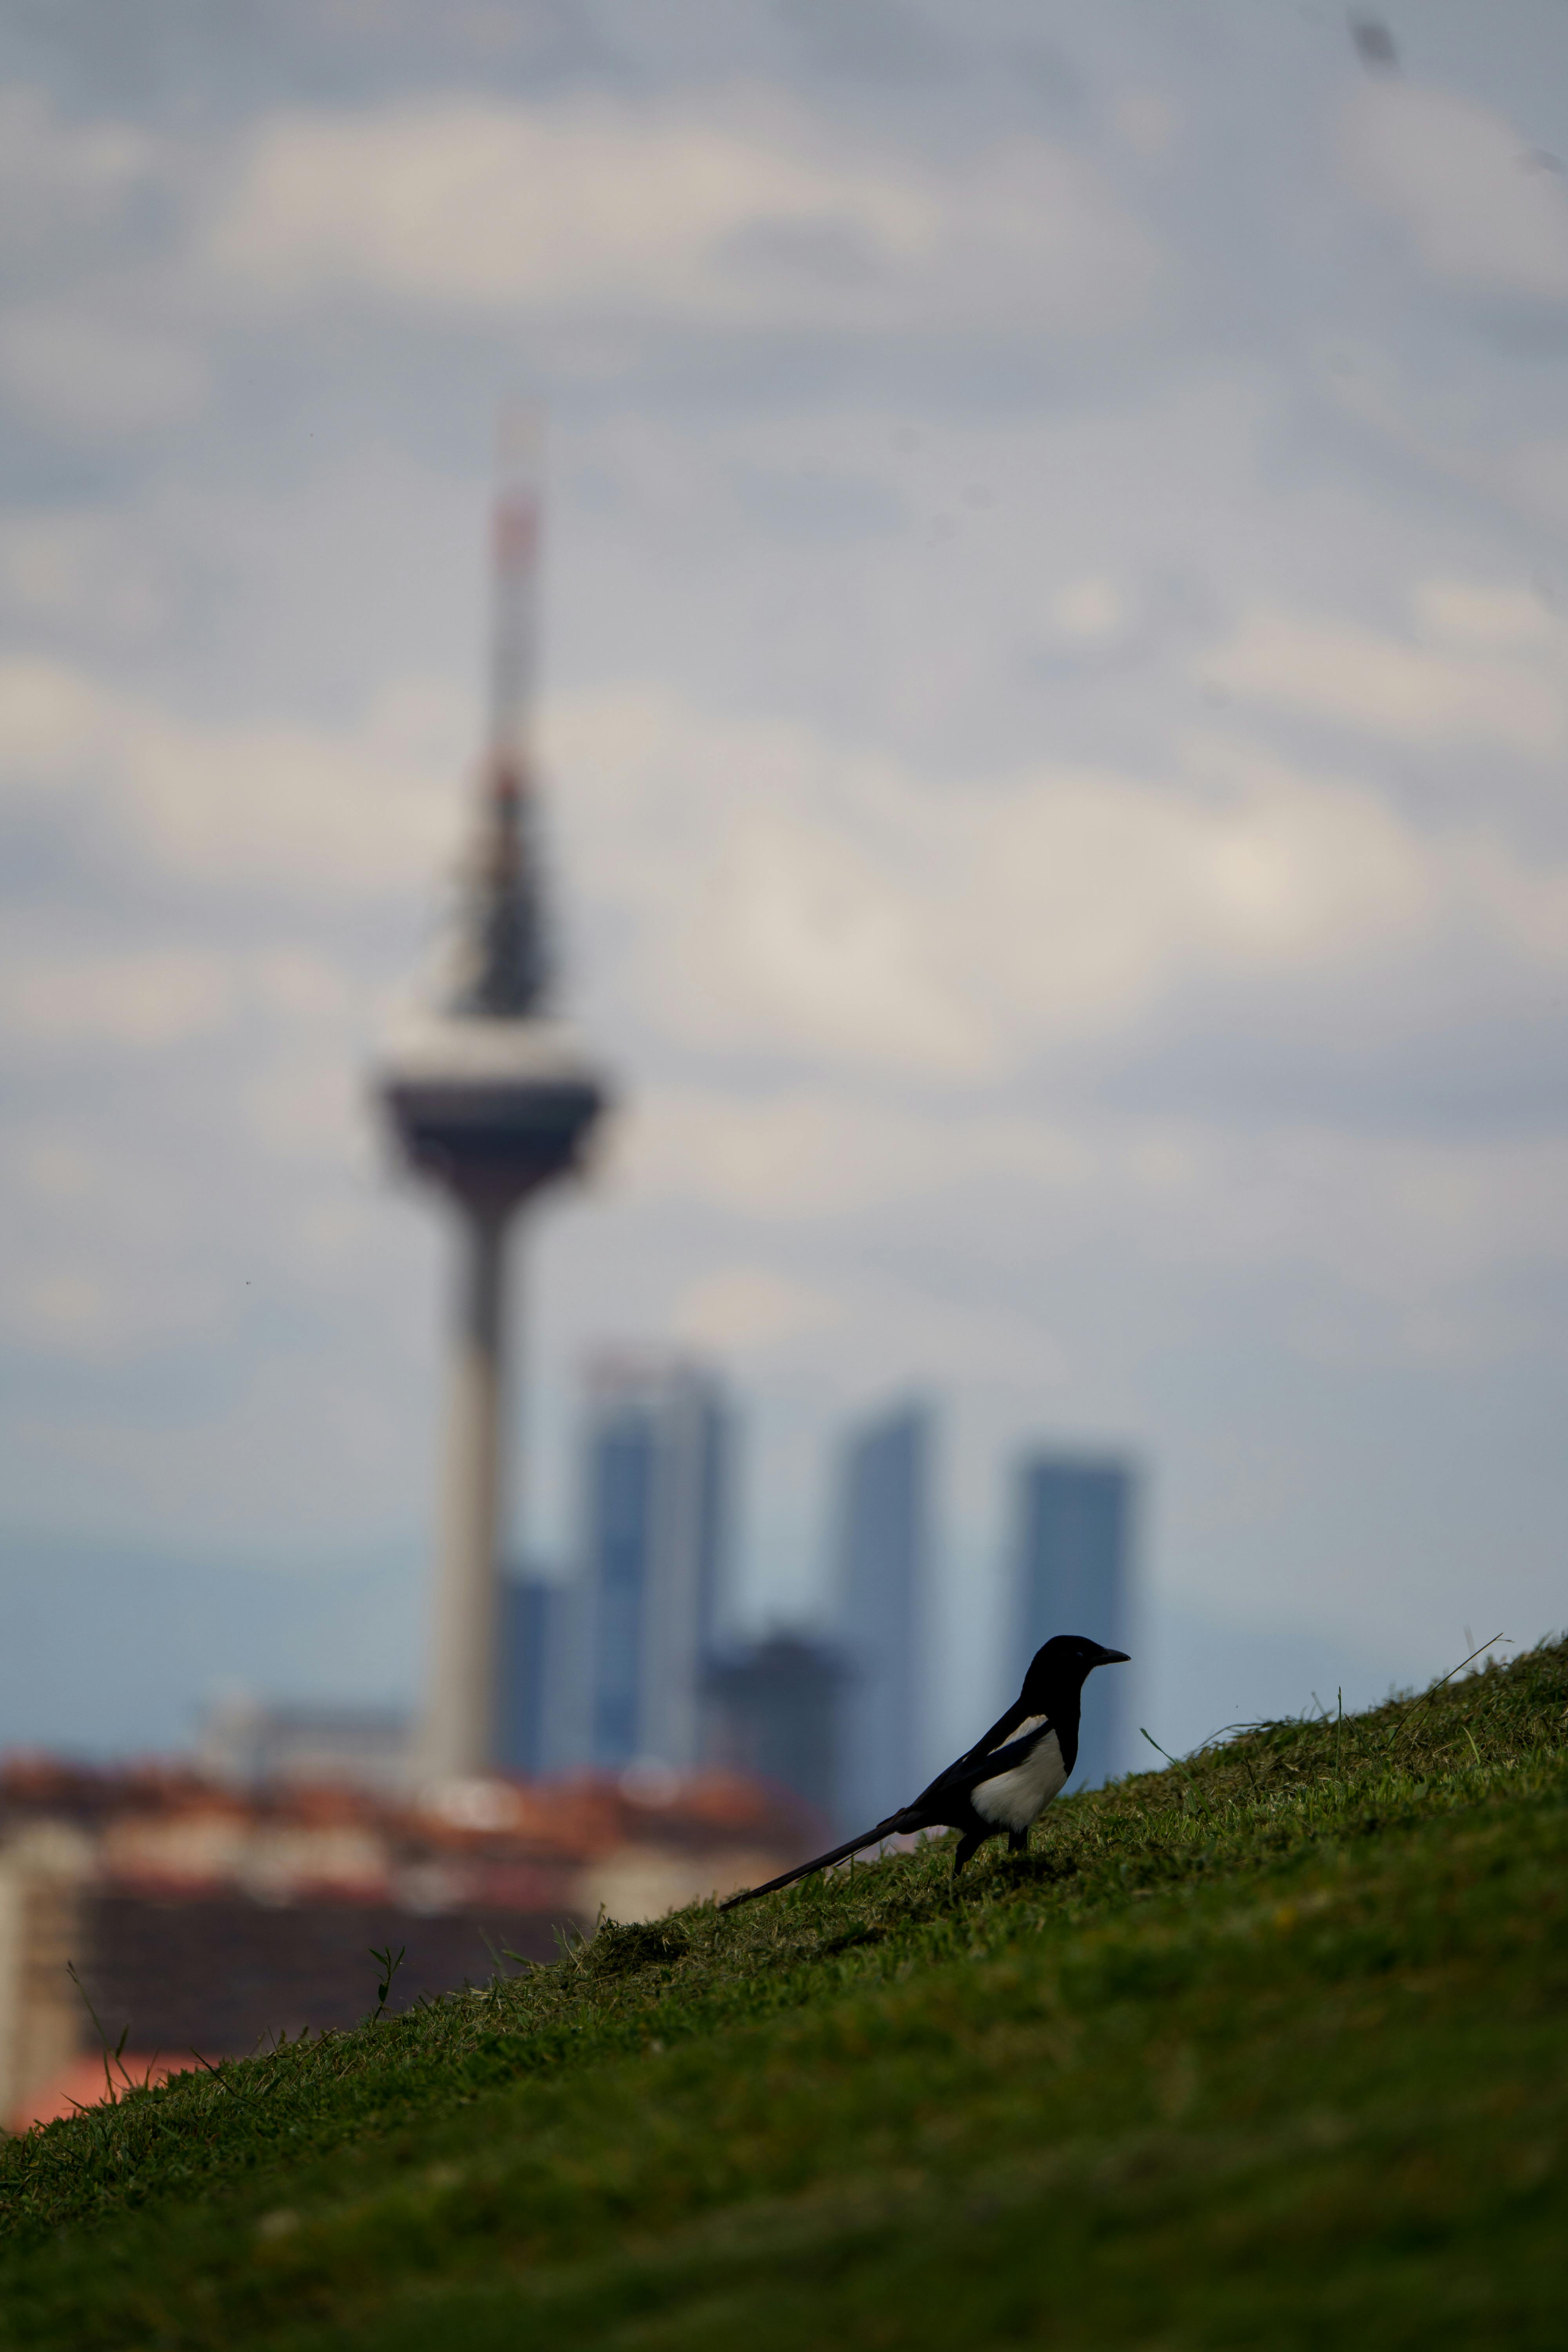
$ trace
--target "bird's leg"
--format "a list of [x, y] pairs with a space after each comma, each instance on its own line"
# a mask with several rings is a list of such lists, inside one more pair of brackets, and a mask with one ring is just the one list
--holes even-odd
[[1008, 1831], [1008, 1843], [1010, 1854], [1016, 1856], [1027, 1853], [1028, 1848], [1028, 1829]]
[[961, 1837], [954, 1857], [953, 1873], [955, 1878], [984, 1842], [984, 1835], [970, 1831]]

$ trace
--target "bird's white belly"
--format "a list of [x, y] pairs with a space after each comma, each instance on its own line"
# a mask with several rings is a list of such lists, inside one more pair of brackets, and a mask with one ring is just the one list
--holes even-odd
[[[1022, 1761], [994, 1778], [979, 1783], [972, 1790], [971, 1800], [976, 1812], [985, 1821], [1016, 1832], [1027, 1828], [1062, 1788], [1068, 1777], [1057, 1732], [1048, 1730]], [[1026, 1724], [1013, 1733], [1012, 1740], [1025, 1735], [1032, 1726]]]

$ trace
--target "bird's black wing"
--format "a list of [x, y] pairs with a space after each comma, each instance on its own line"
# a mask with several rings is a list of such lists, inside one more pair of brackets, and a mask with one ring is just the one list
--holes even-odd
[[1024, 1763], [1040, 1741], [1056, 1728], [1047, 1717], [1023, 1736], [992, 1747], [984, 1741], [951, 1765], [907, 1811], [912, 1814], [919, 1811], [927, 1812], [931, 1822], [946, 1819], [941, 1808], [954, 1797], [966, 1797], [976, 1785]]
[[962, 1776], [972, 1767], [990, 1760], [1008, 1742], [1019, 1724], [1027, 1719], [1027, 1712], [1021, 1697], [988, 1729], [975, 1744], [947, 1767], [921, 1792], [908, 1810], [912, 1811], [963, 1785]]

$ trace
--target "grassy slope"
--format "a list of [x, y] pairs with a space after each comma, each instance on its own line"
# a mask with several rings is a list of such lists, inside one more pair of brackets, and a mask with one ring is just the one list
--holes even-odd
[[38, 2347], [514, 2347], [543, 2340], [688, 2351], [816, 2346], [1318, 2346], [1330, 2327], [1376, 2347], [1562, 2343], [1562, 2246], [1568, 2242], [1568, 1646], [1347, 1722], [1274, 1724], [1177, 1768], [1055, 1807], [1027, 1864], [981, 1863], [954, 1888], [943, 1846], [796, 1888], [724, 1919], [697, 1907], [657, 1927], [612, 1929], [560, 1965], [383, 2023], [191, 2077], [8, 2144], [0, 2163], [0, 2344]]

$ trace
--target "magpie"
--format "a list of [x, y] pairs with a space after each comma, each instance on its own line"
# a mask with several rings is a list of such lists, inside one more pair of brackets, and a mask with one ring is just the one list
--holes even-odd
[[1069, 1778], [1077, 1762], [1082, 1686], [1089, 1672], [1100, 1664], [1128, 1662], [1128, 1654], [1079, 1635], [1057, 1635], [1035, 1653], [1018, 1698], [978, 1742], [946, 1769], [911, 1803], [883, 1820], [876, 1827], [759, 1886], [736, 1894], [718, 1907], [725, 1911], [832, 1865], [890, 1835], [947, 1826], [961, 1832], [954, 1859], [955, 1876], [984, 1841], [1006, 1832], [1012, 1853], [1026, 1851], [1028, 1829]]

